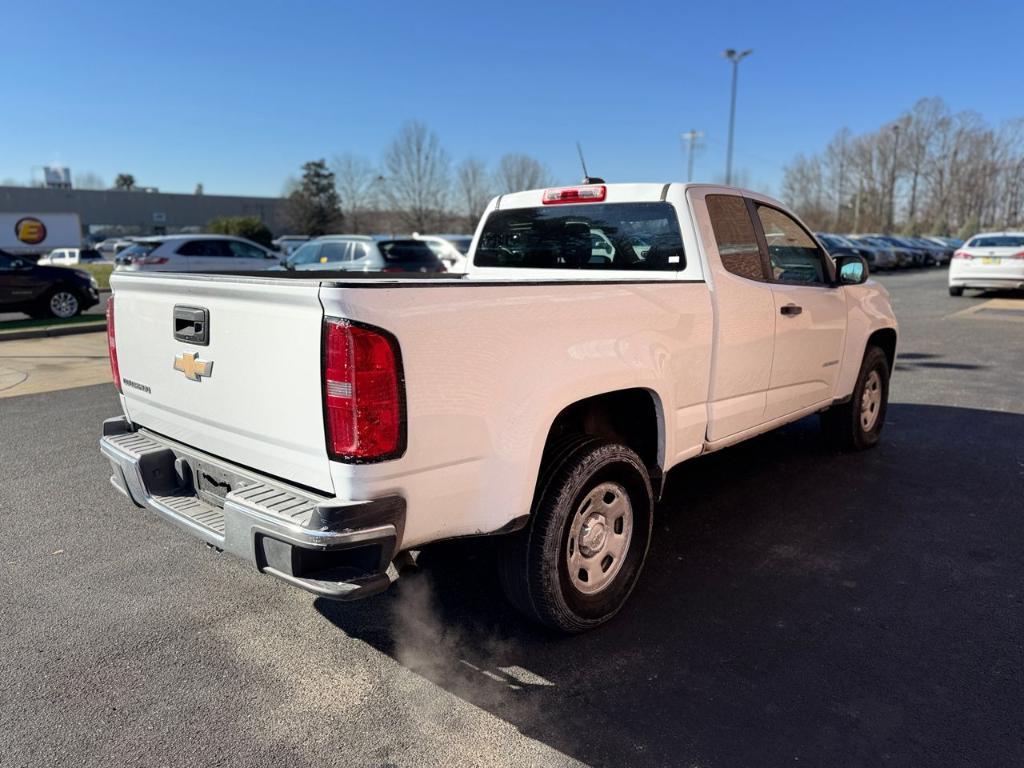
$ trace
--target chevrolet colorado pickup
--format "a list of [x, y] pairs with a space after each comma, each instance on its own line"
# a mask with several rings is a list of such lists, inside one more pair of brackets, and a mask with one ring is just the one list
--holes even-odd
[[816, 412], [828, 439], [845, 449], [870, 449], [881, 437], [898, 329], [885, 288], [868, 279], [866, 262], [855, 254], [832, 259], [811, 232], [778, 202], [755, 193], [704, 184], [596, 184], [506, 194], [491, 201], [475, 233], [465, 275], [381, 276], [348, 273], [114, 274], [108, 326], [110, 360], [124, 415], [104, 423], [101, 450], [111, 463], [113, 485], [128, 497], [216, 548], [238, 554], [258, 569], [318, 595], [345, 600], [386, 589], [413, 552], [439, 540], [488, 534], [499, 536], [501, 581], [510, 600], [526, 615], [560, 631], [582, 631], [608, 620], [620, 609], [638, 580], [651, 541], [653, 508], [670, 468]]

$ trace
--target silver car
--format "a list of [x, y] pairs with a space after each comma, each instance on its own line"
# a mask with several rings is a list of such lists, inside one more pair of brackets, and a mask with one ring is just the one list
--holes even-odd
[[386, 236], [329, 235], [317, 238], [299, 247], [282, 263], [282, 267], [289, 270], [331, 270], [377, 272], [409, 272], [432, 273], [446, 271], [443, 263], [426, 242], [412, 238], [399, 238]]
[[125, 271], [219, 272], [224, 271], [257, 271], [276, 267], [280, 262], [278, 254], [254, 242], [236, 236], [196, 234], [153, 237], [137, 239], [131, 246], [118, 254], [115, 260], [117, 271]]

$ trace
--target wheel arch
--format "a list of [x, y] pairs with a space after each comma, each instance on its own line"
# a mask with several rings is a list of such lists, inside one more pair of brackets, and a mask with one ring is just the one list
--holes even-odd
[[633, 387], [587, 396], [567, 405], [555, 416], [548, 430], [545, 442], [544, 457], [548, 455], [549, 449], [561, 439], [574, 435], [586, 434], [619, 442], [635, 451], [642, 460], [650, 475], [656, 497], [660, 497], [663, 482], [666, 451], [666, 426], [663, 403], [657, 392], [643, 387]]
[[888, 363], [890, 374], [894, 368], [896, 357], [897, 333], [894, 328], [888, 327], [875, 330], [868, 338], [865, 347], [864, 354], [866, 354], [867, 348], [871, 346], [877, 346], [885, 353]]

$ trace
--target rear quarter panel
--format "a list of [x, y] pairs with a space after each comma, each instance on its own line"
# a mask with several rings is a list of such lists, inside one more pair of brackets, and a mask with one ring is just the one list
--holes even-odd
[[323, 287], [320, 298], [327, 316], [346, 317], [391, 331], [400, 342], [406, 383], [408, 442], [403, 458], [374, 465], [331, 464], [337, 494], [365, 499], [398, 492], [408, 500], [408, 513], [403, 546], [412, 547], [435, 539], [495, 531], [530, 511], [544, 443], [553, 420], [565, 406], [592, 395], [628, 388], [649, 389], [657, 405], [663, 442], [661, 454], [665, 467], [701, 449], [705, 432], [712, 325], [711, 299], [704, 282], [654, 282], [513, 284], [482, 281], [459, 285], [447, 283], [400, 287]]

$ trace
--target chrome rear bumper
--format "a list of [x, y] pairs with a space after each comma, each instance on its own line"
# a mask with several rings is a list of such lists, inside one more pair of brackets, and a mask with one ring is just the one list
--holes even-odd
[[405, 500], [396, 496], [369, 501], [345, 501], [317, 495], [213, 457], [159, 435], [131, 426], [124, 417], [105, 421], [99, 449], [111, 461], [111, 484], [138, 506], [149, 509], [217, 549], [227, 551], [253, 564], [256, 568], [313, 593], [333, 599], [348, 600], [369, 596], [386, 588], [398, 577], [392, 562], [399, 548], [405, 517]]

